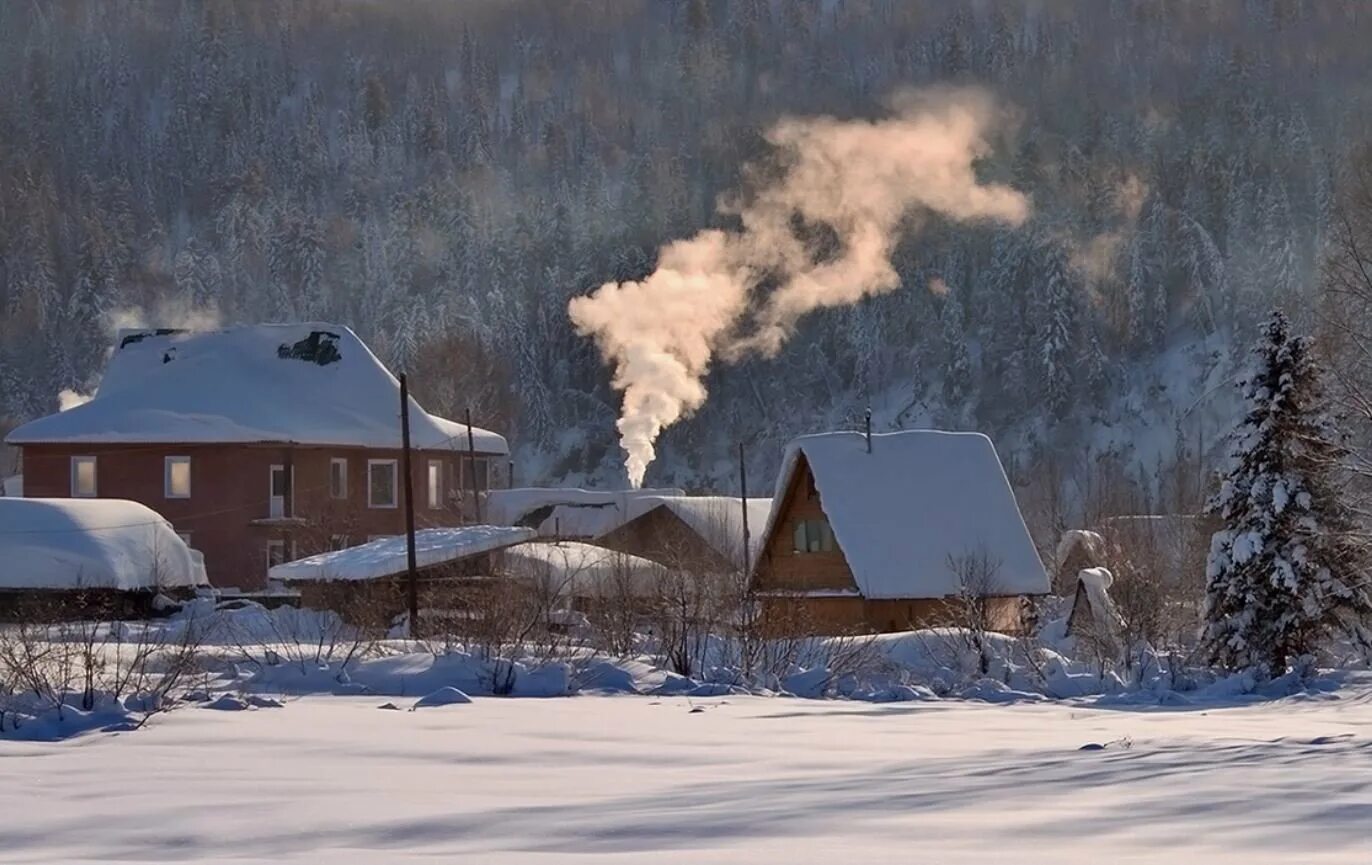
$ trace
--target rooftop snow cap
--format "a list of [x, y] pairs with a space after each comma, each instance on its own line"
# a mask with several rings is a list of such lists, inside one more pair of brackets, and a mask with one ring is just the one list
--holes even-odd
[[[985, 555], [999, 566], [985, 592], [995, 595], [1042, 594], [1049, 590], [1049, 580], [1019, 510], [1010, 485], [990, 439], [981, 434], [932, 431], [909, 431], [872, 435], [870, 441], [860, 432], [840, 432], [801, 437], [790, 444], [785, 453], [774, 501], [781, 503], [802, 460], [812, 473], [823, 510], [862, 594], [869, 598], [938, 598], [957, 594], [962, 587], [949, 558]], [[770, 538], [785, 507], [780, 504], [772, 510], [765, 535]]]
[[[349, 328], [329, 323], [249, 325], [208, 332], [161, 330], [123, 332], [94, 399], [84, 404], [16, 428], [6, 439], [16, 445], [68, 442], [103, 443], [227, 443], [272, 442], [388, 448], [400, 447], [399, 382]], [[466, 426], [427, 413], [411, 398], [410, 413], [412, 442], [419, 449], [468, 448]], [[477, 452], [506, 455], [508, 448], [502, 436], [480, 429], [472, 430]]]

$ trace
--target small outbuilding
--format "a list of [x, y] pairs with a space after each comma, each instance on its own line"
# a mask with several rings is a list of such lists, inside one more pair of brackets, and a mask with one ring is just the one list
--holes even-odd
[[773, 630], [806, 629], [816, 633], [884, 632], [957, 623], [974, 597], [995, 630], [1020, 630], [1024, 598], [1048, 593], [1049, 579], [1023, 520], [1012, 489], [990, 439], [979, 433], [909, 431], [868, 436], [854, 431], [805, 436], [787, 446], [750, 586]]
[[[705, 574], [742, 573], [745, 563], [756, 555], [772, 504], [770, 498], [750, 498], [745, 501], [735, 497], [713, 496], [674, 496], [637, 496], [628, 501], [625, 522], [594, 538], [597, 545], [654, 561], [675, 570]], [[749, 533], [748, 556], [745, 560], [744, 526], [745, 510]]]
[[185, 598], [207, 584], [203, 558], [180, 538], [168, 521], [148, 507], [131, 501], [99, 499], [33, 499], [0, 497], [0, 618], [141, 617], [158, 612], [158, 598]]

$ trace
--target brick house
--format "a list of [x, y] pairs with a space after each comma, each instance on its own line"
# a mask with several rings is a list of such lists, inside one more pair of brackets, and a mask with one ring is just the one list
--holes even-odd
[[[95, 397], [87, 403], [15, 428], [6, 440], [21, 449], [27, 497], [118, 497], [142, 503], [166, 517], [189, 544], [204, 554], [210, 582], [220, 587], [261, 588], [270, 564], [403, 531], [399, 383], [349, 328], [321, 323], [237, 327], [215, 332], [137, 331], [122, 333]], [[501, 436], [431, 415], [411, 399], [409, 409], [416, 519], [418, 527], [460, 525], [473, 517], [473, 494], [504, 478], [509, 447]]]

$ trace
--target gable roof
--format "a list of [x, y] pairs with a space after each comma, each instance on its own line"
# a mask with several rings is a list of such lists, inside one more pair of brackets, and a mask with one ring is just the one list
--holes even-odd
[[130, 501], [111, 499], [47, 499], [0, 497], [0, 589], [49, 589], [106, 588], [124, 591], [193, 587], [207, 584], [202, 556], [184, 543], [167, 520], [146, 506]]
[[542, 582], [546, 588], [560, 597], [573, 596], [616, 596], [625, 593], [637, 597], [650, 596], [667, 574], [667, 568], [650, 560], [582, 542], [538, 540], [513, 545], [500, 552], [501, 573], [514, 578]]
[[[742, 563], [743, 507], [739, 497], [715, 496], [675, 496], [647, 495], [632, 498], [627, 502], [626, 524], [659, 508], [665, 508], [676, 516], [718, 554], [730, 562]], [[748, 498], [747, 502], [748, 524], [750, 535], [749, 552], [751, 561], [760, 549], [765, 527], [772, 507], [772, 498]]]
[[[407, 572], [407, 540], [404, 534], [377, 539], [354, 547], [322, 553], [271, 567], [268, 572], [269, 579], [285, 581], [355, 581], [379, 579]], [[534, 539], [534, 531], [526, 528], [477, 525], [473, 526], [423, 529], [415, 532], [416, 566], [422, 568], [465, 559]]]
[[[135, 331], [122, 333], [95, 397], [86, 403], [18, 427], [6, 437], [10, 444], [73, 443], [233, 443], [272, 442], [388, 448], [400, 448], [399, 382], [349, 328], [327, 323], [245, 325], [211, 332]], [[410, 415], [412, 442], [417, 449], [467, 449], [467, 426], [428, 414], [411, 398]], [[488, 431], [473, 429], [476, 450], [493, 454], [509, 453], [504, 438]]]
[[574, 488], [517, 488], [488, 491], [485, 502], [486, 516], [493, 524], [537, 527], [541, 536], [564, 538], [596, 538], [627, 520], [628, 500], [643, 496], [682, 495], [679, 489], [589, 490]]
[[[1000, 564], [991, 593], [1007, 595], [1047, 593], [1049, 580], [1019, 510], [1010, 485], [990, 439], [980, 434], [920, 430], [871, 435], [871, 454], [863, 433], [839, 432], [801, 437], [787, 446], [776, 488], [776, 500], [781, 503], [799, 466], [806, 464], [813, 476], [823, 510], [862, 594], [869, 598], [936, 598], [956, 594], [961, 587], [948, 558], [984, 553]], [[773, 508], [764, 536], [770, 539], [784, 508]]]

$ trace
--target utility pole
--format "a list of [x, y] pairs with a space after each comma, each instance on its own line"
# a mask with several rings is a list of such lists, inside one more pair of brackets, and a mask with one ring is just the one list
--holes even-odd
[[470, 483], [476, 524], [482, 524], [482, 509], [476, 479], [476, 456], [471, 411], [468, 406], [465, 415], [467, 430], [469, 463], [470, 471]]
[[742, 555], [744, 578], [747, 581], [750, 571], [750, 531], [749, 527], [747, 479], [744, 445], [741, 441], [738, 446], [739, 456], [740, 491], [742, 514], [743, 548]]
[[872, 435], [871, 426], [872, 412], [869, 406], [865, 413], [865, 432], [866, 452], [870, 454], [872, 451]]
[[401, 373], [399, 377], [401, 406], [402, 460], [405, 519], [406, 529], [407, 583], [409, 625], [409, 635], [411, 639], [419, 639], [418, 582], [416, 560], [416, 552], [410, 429], [409, 420], [409, 397], [406, 373]]

